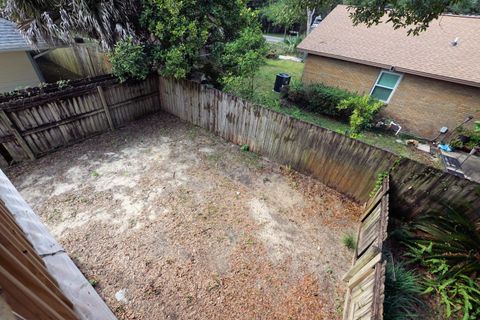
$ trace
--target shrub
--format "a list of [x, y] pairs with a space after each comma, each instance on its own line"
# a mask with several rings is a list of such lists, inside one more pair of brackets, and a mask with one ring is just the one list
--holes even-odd
[[278, 59], [279, 55], [282, 55], [286, 50], [286, 45], [285, 45], [281, 43], [268, 43], [267, 45], [266, 58], [271, 59]]
[[346, 121], [351, 114], [351, 110], [345, 109], [341, 110], [337, 108], [340, 102], [354, 96], [355, 95], [339, 88], [329, 87], [322, 84], [315, 84], [305, 85], [298, 83], [294, 83], [290, 88], [287, 99], [302, 109], [312, 112], [319, 113], [335, 117]]
[[123, 82], [129, 78], [145, 80], [150, 72], [150, 67], [149, 60], [143, 45], [134, 43], [133, 39], [131, 37], [124, 40], [119, 41], [115, 46], [113, 53], [110, 56], [110, 61], [112, 65], [112, 73]]
[[420, 295], [424, 290], [420, 280], [420, 276], [412, 270], [408, 269], [406, 265], [402, 263], [387, 263], [386, 270], [385, 290], [384, 311], [384, 320], [391, 320], [416, 319], [420, 318], [418, 310], [424, 307], [424, 302], [421, 300]]
[[352, 113], [350, 117], [350, 128], [353, 133], [358, 133], [365, 129], [370, 128], [375, 117], [383, 106], [383, 103], [368, 96], [364, 95], [365, 96], [353, 96], [347, 99], [342, 100], [338, 105], [336, 109], [343, 110], [347, 110]]
[[284, 41], [284, 42], [286, 45], [286, 53], [289, 54], [296, 54], [297, 52], [297, 47], [304, 38], [305, 37], [299, 36], [288, 36]]
[[454, 148], [461, 149], [465, 147], [472, 149], [476, 147], [480, 146], [480, 122], [476, 121], [474, 128], [471, 130], [463, 128], [465, 127], [460, 127], [457, 129], [457, 133], [461, 135], [468, 137], [468, 141], [464, 142], [460, 141], [458, 136], [449, 142], [449, 145], [453, 147]]
[[345, 247], [350, 250], [354, 250], [356, 247], [356, 242], [354, 236], [351, 234], [345, 234], [342, 238], [342, 242]]

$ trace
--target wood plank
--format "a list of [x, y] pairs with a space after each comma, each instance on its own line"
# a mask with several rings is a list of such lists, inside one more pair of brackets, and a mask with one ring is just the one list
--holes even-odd
[[355, 263], [353, 267], [342, 277], [342, 281], [348, 281], [356, 274], [368, 263], [378, 255], [381, 251], [378, 247], [372, 246], [367, 250], [365, 254], [360, 257]]
[[367, 276], [368, 276], [369, 272], [373, 272], [372, 269], [375, 265], [377, 263], [381, 261], [382, 259], [382, 254], [378, 253], [375, 257], [366, 264], [352, 277], [350, 279], [348, 282], [348, 285], [351, 289], [351, 287], [355, 286]]
[[100, 99], [102, 105], [108, 122], [110, 129], [113, 130], [115, 129], [113, 120], [112, 119], [112, 118], [109, 107], [105, 98], [105, 96], [103, 88], [101, 86], [97, 86], [97, 89]]
[[0, 117], [3, 121], [8, 127], [10, 131], [15, 137], [15, 138], [19, 144], [31, 160], [35, 159], [35, 156], [33, 152], [20, 133], [9, 118], [5, 111], [4, 110], [0, 110]]
[[5, 320], [19, 320], [17, 319], [16, 319], [14, 314], [11, 308], [8, 304], [5, 299], [5, 294], [2, 289], [1, 287], [0, 290], [0, 319]]

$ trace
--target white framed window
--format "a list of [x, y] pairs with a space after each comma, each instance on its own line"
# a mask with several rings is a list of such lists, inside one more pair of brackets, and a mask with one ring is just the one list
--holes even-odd
[[389, 102], [394, 92], [398, 86], [402, 78], [402, 74], [392, 72], [388, 71], [382, 70], [379, 75], [370, 93], [370, 96], [386, 103]]

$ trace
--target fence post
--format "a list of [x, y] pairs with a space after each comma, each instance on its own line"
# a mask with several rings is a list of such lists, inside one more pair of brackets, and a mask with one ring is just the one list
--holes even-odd
[[4, 110], [0, 110], [0, 117], [8, 128], [10, 132], [11, 131], [22, 148], [27, 154], [28, 156], [31, 160], [35, 159], [35, 156], [33, 152], [29, 146], [8, 116]]
[[102, 104], [105, 111], [105, 112], [110, 129], [113, 130], [115, 129], [111, 115], [108, 104], [107, 104], [104, 93], [103, 89], [101, 86], [97, 86], [97, 88], [101, 101]]

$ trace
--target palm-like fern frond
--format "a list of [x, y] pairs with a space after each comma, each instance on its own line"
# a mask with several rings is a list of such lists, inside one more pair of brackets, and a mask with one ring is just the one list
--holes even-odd
[[[429, 248], [422, 251], [422, 255], [415, 258], [427, 259], [439, 259], [444, 260], [450, 267], [449, 274], [473, 274], [480, 275], [480, 230], [479, 226], [475, 224], [459, 210], [448, 208], [448, 210], [440, 212], [434, 212], [423, 215], [415, 220], [410, 224], [411, 236], [405, 243], [411, 248]], [[414, 250], [410, 250], [409, 256], [414, 257], [415, 255]]]
[[43, 0], [6, 0], [1, 15], [7, 19], [17, 23], [21, 31], [34, 43], [42, 39], [48, 42], [62, 41], [71, 43], [75, 37], [85, 37], [98, 40], [103, 48], [112, 48], [116, 40], [136, 35], [135, 28], [139, 3], [135, 0], [102, 0], [98, 1], [88, 0], [55, 0], [51, 1]]

